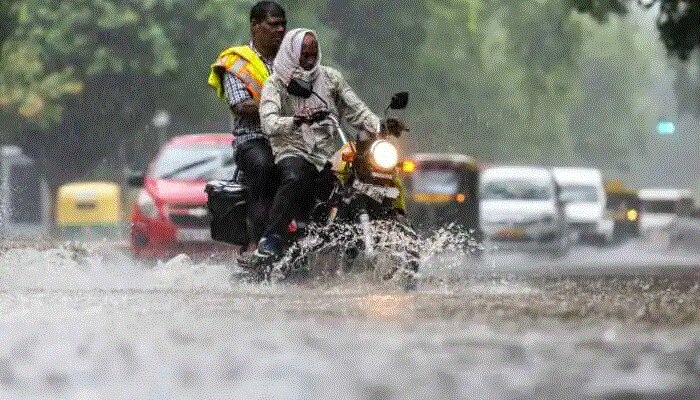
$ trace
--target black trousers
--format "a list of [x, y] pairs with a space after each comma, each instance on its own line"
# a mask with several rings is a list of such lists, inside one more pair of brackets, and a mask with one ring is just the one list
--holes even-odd
[[282, 159], [277, 165], [279, 176], [279, 186], [270, 211], [269, 225], [264, 236], [278, 235], [282, 238], [287, 237], [288, 227], [292, 220], [307, 221], [311, 211], [317, 199], [323, 199], [329, 196], [333, 186], [333, 179], [331, 170], [318, 171], [315, 166], [299, 156], [293, 156]]
[[244, 175], [245, 183], [248, 188], [246, 201], [247, 207], [247, 227], [249, 243], [257, 243], [262, 236], [268, 224], [268, 215], [277, 189], [278, 181], [277, 169], [269, 142], [264, 139], [255, 139], [240, 144], [236, 150], [236, 162]]

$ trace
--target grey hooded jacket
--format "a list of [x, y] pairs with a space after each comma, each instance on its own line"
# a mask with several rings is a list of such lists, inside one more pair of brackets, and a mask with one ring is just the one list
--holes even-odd
[[[335, 129], [331, 127], [329, 122], [315, 123], [311, 125], [303, 124], [295, 128], [293, 120], [295, 113], [308, 113], [315, 110], [299, 110], [299, 98], [288, 94], [283, 80], [274, 73], [267, 81], [262, 91], [260, 110], [260, 115], [263, 132], [268, 136], [277, 162], [289, 156], [300, 156], [310, 162], [320, 171], [331, 157], [342, 145]], [[380, 119], [364, 103], [349, 86], [340, 72], [330, 67], [320, 66], [321, 70], [320, 79], [324, 79], [329, 93], [329, 98], [325, 99], [328, 104], [328, 111], [334, 114], [341, 121], [345, 121], [357, 130], [375, 133], [379, 131]]]

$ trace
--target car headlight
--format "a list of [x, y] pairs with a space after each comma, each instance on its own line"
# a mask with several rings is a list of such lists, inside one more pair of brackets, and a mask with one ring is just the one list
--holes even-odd
[[386, 140], [377, 140], [370, 146], [370, 153], [375, 164], [379, 167], [387, 170], [395, 168], [398, 163], [398, 152], [395, 146]]
[[144, 216], [154, 219], [159, 217], [158, 209], [155, 203], [155, 201], [145, 190], [141, 190], [138, 197], [137, 203], [140, 211]]

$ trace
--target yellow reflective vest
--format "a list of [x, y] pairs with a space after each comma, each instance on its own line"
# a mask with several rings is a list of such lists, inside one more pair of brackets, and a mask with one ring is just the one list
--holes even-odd
[[218, 97], [225, 100], [225, 94], [223, 86], [224, 74], [228, 72], [232, 73], [244, 82], [253, 99], [259, 103], [262, 88], [269, 75], [267, 68], [264, 63], [255, 51], [249, 45], [242, 46], [232, 47], [225, 50], [218, 56], [216, 62], [211, 65], [210, 72], [208, 79], [208, 84], [215, 90]]

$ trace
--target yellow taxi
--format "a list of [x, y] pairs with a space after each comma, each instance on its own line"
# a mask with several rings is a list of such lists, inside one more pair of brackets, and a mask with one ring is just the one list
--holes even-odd
[[467, 229], [479, 230], [479, 202], [478, 193], [480, 168], [474, 158], [461, 154], [431, 153], [418, 153], [401, 163], [407, 190], [408, 215], [417, 226], [429, 229], [450, 224], [454, 224]]
[[619, 178], [605, 182], [605, 188], [607, 203], [606, 208], [614, 221], [613, 238], [618, 240], [626, 238], [639, 236], [640, 231], [639, 226], [641, 210], [641, 202], [637, 191], [625, 186]]
[[59, 187], [56, 198], [55, 213], [55, 225], [58, 235], [63, 238], [93, 239], [107, 237], [111, 238], [117, 237], [122, 233], [123, 223], [121, 188], [116, 182], [72, 182]]

